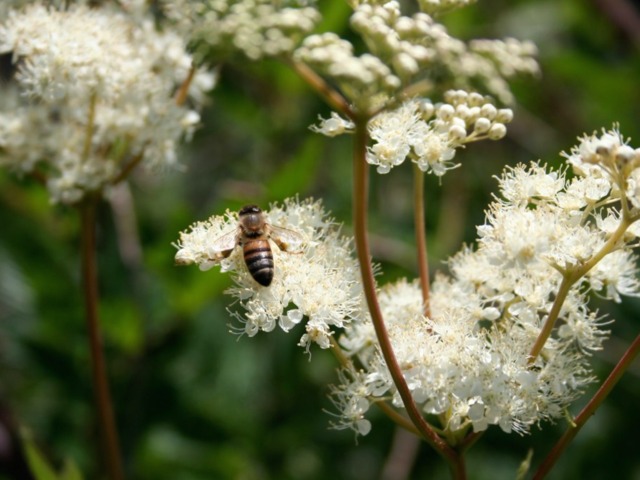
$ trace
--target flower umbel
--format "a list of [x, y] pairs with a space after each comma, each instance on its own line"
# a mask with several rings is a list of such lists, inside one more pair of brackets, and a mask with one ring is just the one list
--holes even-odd
[[[402, 281], [381, 288], [379, 300], [396, 356], [413, 397], [424, 412], [439, 416], [442, 431], [454, 438], [471, 429], [478, 433], [494, 423], [507, 432], [527, 433], [532, 425], [560, 417], [565, 409], [593, 379], [589, 365], [590, 352], [600, 349], [609, 332], [602, 328], [610, 322], [587, 306], [590, 292], [618, 302], [621, 295], [640, 295], [635, 256], [630, 249], [638, 243], [634, 229], [640, 213], [633, 205], [635, 192], [627, 186], [640, 164], [637, 150], [628, 147], [616, 130], [583, 138], [567, 159], [580, 175], [569, 179], [565, 174], [535, 163], [507, 168], [499, 180], [502, 197], [490, 205], [486, 224], [479, 227], [478, 249], [465, 248], [450, 260], [450, 276], [439, 274], [432, 286], [429, 318], [424, 317], [419, 283]], [[339, 343], [362, 369], [341, 375], [341, 385], [334, 390], [336, 404], [345, 408], [341, 424], [360, 432], [365, 408], [354, 410], [354, 406], [389, 400], [396, 409], [404, 406], [377, 346], [374, 328], [367, 317], [347, 325]], [[559, 317], [539, 354], [531, 361], [530, 353], [560, 298]], [[564, 296], [559, 297], [559, 286], [577, 274]], [[621, 240], [612, 244], [612, 234]]]
[[396, 109], [382, 112], [371, 120], [368, 127], [373, 144], [368, 150], [367, 161], [376, 166], [379, 173], [388, 173], [391, 168], [402, 163], [408, 158], [417, 164], [420, 170], [442, 176], [449, 170], [458, 166], [452, 161], [457, 149], [468, 143], [485, 139], [496, 140], [501, 139], [506, 133], [505, 124], [511, 121], [512, 113], [510, 109], [497, 109], [484, 97], [476, 93], [469, 93], [459, 90], [445, 92], [445, 102], [434, 105], [429, 100], [415, 99], [409, 100]]
[[236, 248], [229, 257], [220, 261], [214, 246], [216, 239], [223, 235], [236, 231], [238, 227], [237, 214], [230, 212], [193, 225], [189, 230], [181, 233], [176, 258], [178, 264], [196, 263], [204, 270], [219, 263], [223, 271], [231, 271], [235, 285], [226, 292], [238, 300], [240, 306], [245, 310], [244, 315], [234, 314], [244, 324], [243, 332], [252, 337], [260, 331], [272, 331], [277, 324], [286, 332], [305, 319], [305, 332], [302, 336], [299, 344], [308, 350], [313, 342], [324, 348], [330, 347], [330, 338], [336, 328], [341, 328], [362, 315], [362, 296], [358, 266], [352, 254], [351, 240], [342, 236], [319, 202], [287, 200], [282, 207], [274, 205], [265, 213], [269, 224], [296, 232], [303, 238], [303, 247], [299, 253], [282, 252], [275, 243], [271, 242], [275, 271], [272, 283], [267, 287], [261, 286], [253, 279], [244, 262], [242, 248]]
[[289, 54], [294, 49], [301, 38], [312, 30], [321, 18], [319, 12], [305, 1], [288, 0], [281, 2], [274, 2], [266, 0], [246, 0], [240, 1], [226, 0], [214, 2], [202, 0], [163, 0], [163, 5], [169, 17], [176, 21], [178, 27], [186, 37], [197, 42], [202, 42], [221, 56], [231, 55], [239, 52], [252, 60]]
[[393, 0], [386, 2], [358, 2], [351, 17], [350, 24], [366, 44], [367, 51], [357, 55], [353, 44], [331, 32], [309, 35], [293, 53], [294, 60], [305, 63], [334, 83], [348, 100], [362, 113], [374, 113], [389, 101], [397, 100], [405, 88], [424, 82], [424, 88], [441, 93], [446, 88], [460, 88], [469, 90], [480, 85], [500, 101], [507, 104], [514, 100], [506, 80], [518, 74], [532, 75], [538, 72], [538, 65], [534, 58], [535, 46], [530, 42], [520, 42], [514, 39], [490, 40], [468, 44], [448, 34], [446, 28], [428, 14], [443, 11], [470, 2], [454, 1], [441, 2], [429, 1], [418, 2], [422, 11], [409, 16], [402, 14], [400, 2]]
[[[150, 16], [132, 17], [114, 7], [89, 8], [75, 5], [61, 11], [34, 4], [21, 11], [12, 11], [0, 26], [0, 53], [11, 53], [17, 66], [15, 87], [3, 88], [0, 123], [0, 162], [19, 172], [31, 172], [40, 162], [47, 174], [49, 191], [53, 202], [75, 203], [89, 192], [97, 192], [114, 180], [129, 161], [163, 168], [177, 166], [176, 148], [182, 137], [189, 136], [199, 121], [198, 111], [175, 103], [174, 92], [188, 76], [192, 63], [183, 40], [169, 30], [159, 31]], [[213, 75], [197, 71], [188, 91], [196, 107], [203, 100], [205, 91], [213, 87]]]

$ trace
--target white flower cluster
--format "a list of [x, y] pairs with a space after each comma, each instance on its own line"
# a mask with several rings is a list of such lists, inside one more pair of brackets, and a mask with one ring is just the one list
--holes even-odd
[[497, 140], [503, 138], [506, 133], [505, 124], [511, 121], [513, 112], [509, 109], [498, 109], [490, 103], [488, 99], [476, 93], [455, 90], [444, 93], [445, 103], [433, 104], [426, 100], [412, 99], [393, 110], [380, 113], [370, 121], [368, 127], [370, 136], [374, 143], [368, 148], [367, 161], [376, 166], [379, 173], [388, 173], [392, 167], [399, 165], [409, 158], [416, 163], [421, 170], [441, 177], [448, 170], [457, 167], [452, 161], [458, 148], [468, 143], [485, 139]]
[[244, 262], [242, 248], [238, 247], [225, 259], [219, 261], [215, 243], [221, 236], [237, 230], [238, 226], [237, 214], [228, 212], [225, 216], [215, 216], [204, 222], [199, 222], [191, 226], [189, 230], [181, 233], [177, 246], [176, 263], [183, 264], [195, 263], [205, 270], [220, 262], [222, 271], [231, 271], [236, 285], [228, 291], [239, 303], [245, 311], [244, 315], [235, 314], [244, 325], [243, 333], [254, 337], [260, 330], [270, 332], [278, 325], [286, 332], [305, 319], [305, 331], [298, 344], [308, 350], [314, 342], [322, 348], [328, 348], [335, 329], [343, 327], [363, 314], [363, 298], [358, 265], [354, 258], [350, 240], [342, 236], [319, 202], [286, 200], [283, 207], [273, 206], [266, 214], [269, 224], [291, 230], [302, 236], [304, 246], [300, 252], [283, 252], [271, 241], [275, 270], [273, 281], [268, 287], [262, 287], [253, 279]]
[[333, 79], [346, 97], [352, 101], [359, 108], [364, 111], [368, 110], [379, 101], [379, 94], [384, 93], [389, 96], [401, 87], [401, 81], [381, 59], [366, 52], [359, 56], [355, 56], [353, 46], [349, 41], [342, 39], [333, 32], [308, 36], [294, 53], [294, 60], [307, 64], [323, 75]]
[[497, 40], [477, 39], [470, 42], [469, 47], [471, 51], [488, 57], [493, 61], [501, 76], [505, 78], [509, 78], [522, 73], [531, 75], [535, 75], [539, 73], [539, 66], [537, 62], [534, 58], [537, 54], [537, 47], [532, 41], [522, 41], [512, 38], [507, 38], [503, 40]]
[[[457, 88], [471, 89], [472, 84], [480, 82], [489, 92], [505, 103], [513, 101], [506, 79], [519, 73], [530, 74], [539, 71], [533, 56], [535, 48], [531, 42], [521, 43], [513, 39], [474, 42], [470, 45], [449, 35], [444, 26], [438, 23], [427, 13], [419, 12], [409, 17], [401, 14], [400, 3], [393, 0], [385, 3], [363, 2], [356, 6], [351, 19], [351, 26], [363, 39], [369, 51], [359, 56], [355, 55], [351, 43], [332, 34], [311, 35], [294, 54], [295, 59], [308, 64], [322, 74], [332, 79], [353, 104], [364, 112], [376, 110], [386, 99], [394, 96], [401, 88], [425, 77], [433, 82], [433, 71]], [[467, 2], [426, 2], [419, 4], [429, 11], [450, 9], [453, 5]]]
[[11, 10], [21, 7], [29, 1], [27, 0], [6, 0], [0, 3], [0, 19], [6, 18]]
[[640, 207], [640, 148], [630, 147], [616, 128], [609, 131], [603, 131], [601, 135], [586, 135], [580, 139], [580, 144], [570, 150], [570, 154], [564, 154], [568, 162], [573, 168], [576, 174], [588, 178], [597, 178], [602, 183], [606, 184], [612, 191], [612, 195], [619, 197], [623, 200], [623, 207], [637, 212]]
[[[173, 93], [188, 75], [192, 62], [181, 39], [169, 31], [158, 32], [151, 17], [135, 18], [113, 8], [90, 8], [79, 6], [58, 10], [34, 4], [20, 11], [12, 11], [0, 27], [0, 53], [11, 52], [17, 65], [16, 87], [3, 87], [0, 123], [0, 162], [19, 172], [31, 172], [38, 161], [44, 163], [51, 197], [54, 202], [74, 203], [91, 191], [97, 191], [109, 184], [125, 163], [138, 156], [149, 166], [176, 166], [176, 147], [181, 137], [190, 134], [199, 120], [198, 112], [176, 104]], [[190, 94], [198, 103], [204, 99], [204, 92], [213, 87], [214, 77], [198, 71], [191, 85]]]
[[401, 15], [400, 5], [396, 0], [379, 5], [362, 3], [355, 9], [350, 22], [353, 29], [361, 35], [371, 52], [393, 67], [394, 72], [405, 82], [433, 61], [436, 51], [424, 42], [435, 23], [429, 15], [421, 12], [415, 14], [411, 17]]
[[305, 2], [292, 1], [274, 2], [267, 0], [221, 0], [217, 1], [203, 0], [164, 0], [163, 5], [168, 16], [176, 22], [178, 27], [186, 37], [197, 42], [202, 41], [221, 56], [239, 52], [252, 60], [289, 54], [303, 37], [311, 31], [320, 20], [320, 13], [313, 6], [305, 6]]
[[[640, 165], [640, 151], [626, 146], [617, 130], [585, 138], [567, 157], [579, 175], [571, 178], [536, 164], [507, 169], [499, 181], [502, 198], [491, 205], [485, 225], [479, 227], [478, 249], [466, 248], [450, 260], [451, 276], [439, 275], [433, 285], [430, 301], [431, 318], [424, 318], [419, 284], [403, 281], [383, 288], [378, 298], [398, 361], [414, 399], [424, 412], [442, 417], [442, 428], [451, 432], [471, 428], [479, 432], [494, 424], [506, 431], [527, 432], [531, 425], [561, 416], [564, 409], [592, 379], [588, 363], [590, 352], [599, 349], [608, 332], [601, 328], [608, 322], [587, 306], [589, 292], [596, 291], [604, 298], [619, 301], [621, 295], [640, 295], [636, 261], [630, 247], [637, 244], [639, 211], [635, 205], [638, 196], [630, 181], [616, 186], [616, 178], [631, 178]], [[342, 374], [342, 384], [334, 389], [334, 402], [343, 409], [341, 427], [353, 428], [357, 433], [367, 433], [369, 426], [363, 416], [371, 402], [391, 400], [395, 407], [402, 408], [402, 402], [376, 345], [374, 329], [369, 321], [348, 324], [339, 344], [354, 358], [358, 369]], [[529, 354], [550, 312], [564, 275], [596, 258], [601, 260], [572, 285], [563, 303], [553, 333], [531, 366], [528, 362]], [[627, 233], [601, 257], [599, 255], [612, 233], [621, 227]], [[629, 210], [619, 204], [634, 204]]]

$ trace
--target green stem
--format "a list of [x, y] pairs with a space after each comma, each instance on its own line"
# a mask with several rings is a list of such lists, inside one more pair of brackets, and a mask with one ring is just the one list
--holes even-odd
[[577, 279], [571, 276], [564, 275], [550, 312], [529, 354], [527, 362], [529, 366], [533, 365], [549, 337], [558, 318], [562, 307], [567, 296], [571, 288]]
[[611, 235], [599, 251], [595, 254], [587, 261], [570, 270], [564, 272], [562, 281], [548, 317], [529, 354], [528, 361], [528, 365], [533, 365], [549, 337], [558, 318], [562, 307], [571, 288], [577, 281], [585, 275], [599, 262], [616, 248], [618, 243], [623, 237], [627, 229], [636, 219], [624, 214], [617, 229]]
[[430, 307], [430, 284], [428, 260], [427, 249], [425, 216], [424, 193], [424, 174], [415, 163], [414, 166], [414, 222], [418, 269], [423, 300], [423, 312], [426, 318], [431, 316]]
[[344, 352], [334, 337], [330, 335], [330, 340], [331, 348], [332, 352], [342, 367], [345, 368], [354, 369], [353, 364], [351, 360]]
[[367, 229], [368, 197], [368, 166], [366, 162], [366, 147], [368, 142], [367, 119], [355, 119], [355, 140], [353, 161], [354, 165], [353, 213], [355, 245], [363, 282], [363, 287], [369, 310], [383, 356], [393, 380], [403, 401], [404, 406], [411, 420], [425, 440], [439, 453], [446, 459], [450, 466], [453, 478], [460, 479], [467, 478], [462, 457], [445, 442], [428, 424], [424, 419], [416, 406], [393, 351], [390, 339], [385, 325], [377, 298], [375, 281], [371, 259]]
[[110, 480], [123, 480], [124, 476], [112, 404], [109, 391], [105, 362], [102, 349], [102, 341], [99, 324], [98, 307], [99, 294], [98, 289], [97, 266], [95, 257], [96, 245], [95, 228], [96, 200], [89, 196], [80, 204], [81, 223], [82, 278], [84, 294], [86, 318], [91, 359], [92, 377], [95, 398], [108, 476]]
[[532, 480], [541, 480], [547, 475], [566, 448], [584, 425], [588, 419], [592, 416], [620, 379], [629, 366], [637, 356], [640, 351], [640, 335], [638, 335], [591, 400], [575, 418], [572, 425], [570, 425], [564, 434], [555, 445], [538, 468]]

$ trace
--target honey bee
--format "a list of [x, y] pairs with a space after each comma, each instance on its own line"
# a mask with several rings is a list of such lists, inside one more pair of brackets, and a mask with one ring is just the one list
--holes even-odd
[[237, 246], [241, 246], [243, 250], [244, 261], [251, 275], [256, 282], [264, 286], [269, 286], [273, 280], [274, 272], [274, 260], [269, 240], [274, 241], [281, 251], [297, 253], [302, 245], [303, 239], [301, 235], [289, 229], [272, 225], [266, 222], [265, 215], [257, 205], [246, 205], [238, 212], [238, 227], [233, 231], [224, 234], [215, 240], [212, 246], [214, 253], [214, 260], [220, 260], [229, 256]]

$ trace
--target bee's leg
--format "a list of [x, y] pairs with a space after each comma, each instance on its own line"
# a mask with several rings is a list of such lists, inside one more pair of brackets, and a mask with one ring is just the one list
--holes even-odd
[[235, 246], [234, 248], [222, 251], [216, 252], [212, 259], [213, 260], [218, 262], [223, 259], [228, 258], [235, 249]]

